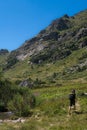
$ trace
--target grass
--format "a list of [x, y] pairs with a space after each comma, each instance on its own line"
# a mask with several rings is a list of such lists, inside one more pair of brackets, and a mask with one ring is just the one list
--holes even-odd
[[0, 64], [6, 63], [5, 62], [5, 61], [8, 55], [0, 55]]
[[[39, 89], [36, 89], [32, 90], [33, 94], [36, 95], [36, 99], [37, 103], [35, 108], [33, 110], [32, 108], [33, 115], [30, 117], [26, 118], [26, 122], [24, 123], [4, 123], [0, 125], [0, 130], [30, 130], [28, 129], [35, 130], [83, 130], [87, 129], [87, 124], [86, 126], [87, 120], [87, 97], [82, 96], [81, 98], [80, 94], [83, 92], [87, 92], [87, 84], [77, 84], [79, 83], [69, 84], [68, 83], [61, 87], [51, 87]], [[77, 97], [77, 101], [79, 105], [79, 108], [77, 104], [77, 113], [74, 113], [73, 111], [72, 115], [68, 115], [68, 107], [69, 103], [68, 99], [68, 95], [70, 92], [72, 88], [74, 88], [76, 89]]]
[[[45, 86], [50, 86], [54, 85], [55, 86], [59, 86], [60, 83], [62, 85], [64, 81], [64, 85], [67, 79], [67, 83], [68, 81], [68, 80], [80, 82], [82, 79], [85, 82], [87, 78], [87, 71], [83, 70], [85, 71], [71, 73], [67, 73], [63, 75], [63, 73], [64, 73], [70, 68], [71, 68], [76, 65], [79, 64], [80, 60], [79, 60], [83, 55], [83, 53], [86, 53], [86, 48], [82, 48], [82, 49], [75, 51], [69, 56], [66, 58], [58, 61], [54, 63], [50, 63], [37, 65], [35, 63], [33, 66], [33, 70], [30, 64], [28, 63], [28, 59], [27, 59], [24, 61], [22, 61], [16, 64], [15, 66], [4, 73], [4, 77], [7, 78], [8, 78], [12, 81], [21, 80], [25, 79], [30, 78], [34, 80], [37, 78], [43, 82], [45, 82]], [[54, 78], [54, 74], [56, 73], [56, 75]]]
[[[71, 74], [71, 73], [63, 75], [62, 76], [63, 71], [67, 70], [67, 69], [72, 67], [72, 66], [76, 65], [80, 62], [79, 59], [84, 55], [82, 54], [86, 52], [86, 48], [82, 48], [81, 50], [75, 51], [69, 56], [63, 60], [58, 61], [55, 63], [44, 64], [38, 65], [34, 64], [32, 69], [30, 64], [28, 64], [28, 59], [25, 60], [18, 63], [12, 68], [7, 71], [4, 76], [7, 78], [9, 77], [12, 81], [14, 81], [19, 79], [23, 80], [23, 79], [31, 77], [34, 81], [36, 78], [36, 77], [42, 80], [43, 81], [45, 81], [47, 86], [51, 86], [52, 87], [47, 87], [43, 85], [43, 88], [35, 89], [32, 90], [32, 92], [36, 95], [36, 99], [37, 103], [35, 109], [32, 109], [33, 114], [31, 117], [27, 118], [26, 122], [22, 124], [20, 123], [13, 124], [13, 123], [7, 124], [9, 123], [4, 123], [0, 125], [0, 130], [30, 130], [28, 129], [35, 130], [86, 130], [87, 128], [86, 121], [87, 123], [87, 97], [80, 97], [79, 94], [83, 92], [87, 92], [87, 80], [86, 82], [87, 76], [87, 71], [77, 72]], [[80, 108], [78, 111], [78, 113], [74, 113], [74, 111], [71, 116], [68, 116], [68, 107], [69, 103], [68, 99], [68, 95], [73, 87], [74, 89], [75, 87], [77, 94], [78, 98], [78, 102], [80, 106]], [[58, 74], [54, 77], [54, 73]], [[54, 81], [56, 82], [52, 82], [52, 78]]]
[[[60, 60], [54, 63], [41, 64], [39, 65], [33, 64], [33, 70], [30, 64], [28, 62], [29, 59], [27, 58], [26, 60], [18, 62], [15, 66], [4, 73], [5, 78], [8, 78], [12, 80], [10, 81], [22, 80], [28, 78], [30, 78], [34, 80], [37, 78], [41, 80], [41, 81], [45, 81], [48, 87], [51, 83], [50, 81], [55, 80], [54, 85], [59, 83], [63, 80], [70, 80], [81, 78], [85, 80], [87, 77], [87, 72], [85, 71], [83, 71], [79, 73], [80, 72], [69, 73], [67, 72], [64, 76], [63, 73], [64, 73], [69, 69], [73, 67], [74, 66], [78, 65], [80, 61], [79, 59], [83, 56], [83, 53], [86, 53], [87, 48], [82, 48], [82, 49], [75, 51], [69, 56], [66, 58], [62, 60]], [[56, 73], [56, 77], [53, 77], [54, 73]]]

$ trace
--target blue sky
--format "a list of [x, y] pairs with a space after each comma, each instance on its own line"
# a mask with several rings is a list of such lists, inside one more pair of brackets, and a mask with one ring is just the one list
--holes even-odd
[[41, 30], [48, 26], [53, 20], [62, 16], [65, 14], [67, 14], [71, 16], [83, 10], [87, 9], [87, 0], [0, 0], [0, 49], [7, 49], [11, 51], [12, 50], [16, 49], [21, 46], [24, 42], [24, 41], [29, 39], [38, 34], [40, 31]]

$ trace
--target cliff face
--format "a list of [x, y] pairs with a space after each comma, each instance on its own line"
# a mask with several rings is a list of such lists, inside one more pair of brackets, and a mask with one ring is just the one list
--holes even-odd
[[34, 58], [34, 56], [39, 55], [47, 55], [42, 57], [48, 57], [48, 58], [43, 58], [48, 60], [48, 59], [50, 54], [51, 61], [52, 60], [56, 60], [61, 58], [66, 57], [66, 56], [71, 54], [73, 50], [75, 50], [86, 46], [87, 44], [87, 10], [82, 12], [81, 12], [72, 17], [70, 17], [67, 15], [65, 15], [62, 17], [53, 21], [47, 28], [43, 30], [35, 37], [29, 40], [25, 41], [25, 42], [21, 47], [11, 53], [14, 54], [17, 58], [19, 60], [24, 60], [27, 56], [31, 57], [31, 60], [32, 62]]

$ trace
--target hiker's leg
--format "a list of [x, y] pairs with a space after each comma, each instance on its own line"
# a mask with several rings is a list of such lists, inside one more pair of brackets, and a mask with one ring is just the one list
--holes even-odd
[[70, 100], [69, 108], [68, 113], [71, 114], [71, 110], [72, 104], [72, 100]]
[[76, 110], [76, 105], [74, 105], [74, 110]]
[[68, 113], [71, 114], [71, 106], [69, 106], [69, 108]]
[[73, 109], [76, 110], [76, 105], [74, 100], [73, 105]]

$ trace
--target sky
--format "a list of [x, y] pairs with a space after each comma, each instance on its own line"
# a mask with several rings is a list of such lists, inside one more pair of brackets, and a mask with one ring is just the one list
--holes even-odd
[[27, 40], [37, 35], [41, 30], [45, 28], [54, 20], [61, 17], [65, 14], [67, 14], [70, 16], [72, 16], [77, 13], [86, 9], [87, 9], [87, 0], [0, 0], [0, 49], [7, 49], [10, 51], [11, 51], [18, 48], [19, 47]]

